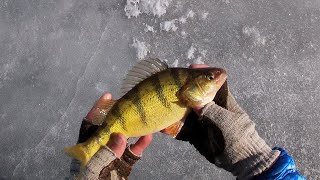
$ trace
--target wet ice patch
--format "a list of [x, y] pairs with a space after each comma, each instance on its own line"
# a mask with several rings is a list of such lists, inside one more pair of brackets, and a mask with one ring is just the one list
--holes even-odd
[[127, 0], [126, 6], [125, 6], [124, 10], [128, 18], [134, 17], [138, 17], [139, 15], [143, 13], [147, 14], [151, 14], [155, 16], [160, 17], [164, 14], [166, 13], [168, 7], [171, 0]]
[[266, 41], [266, 37], [262, 36], [257, 28], [253, 26], [254, 27], [250, 27], [246, 26], [242, 29], [242, 31], [245, 36], [250, 38], [252, 42], [255, 46], [261, 46], [265, 45]]
[[165, 31], [167, 32], [171, 31], [175, 32], [178, 28], [175, 24], [176, 20], [174, 19], [175, 20], [161, 22], [160, 25], [160, 29], [161, 31]]
[[149, 51], [147, 45], [145, 44], [146, 43], [138, 40], [139, 39], [133, 38], [133, 43], [130, 45], [135, 48], [136, 52], [136, 54], [137, 58], [141, 60], [142, 59], [144, 59], [146, 55], [147, 55]]

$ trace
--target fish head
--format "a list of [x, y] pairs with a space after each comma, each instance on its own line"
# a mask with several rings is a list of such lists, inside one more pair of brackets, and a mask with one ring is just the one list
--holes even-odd
[[202, 107], [213, 100], [216, 94], [221, 87], [223, 85], [227, 78], [227, 74], [225, 70], [221, 68], [209, 67], [211, 68], [191, 69], [190, 72], [191, 70], [190, 75], [191, 74], [184, 86], [180, 89], [179, 94], [179, 98], [189, 107]]

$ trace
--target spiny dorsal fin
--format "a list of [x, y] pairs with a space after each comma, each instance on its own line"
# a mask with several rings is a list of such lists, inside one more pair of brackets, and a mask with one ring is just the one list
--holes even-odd
[[145, 79], [155, 74], [164, 70], [168, 69], [168, 65], [164, 62], [158, 59], [146, 59], [148, 60], [143, 60], [137, 63], [128, 73], [126, 77], [123, 81], [120, 92], [121, 97], [122, 96], [132, 89], [135, 86]]

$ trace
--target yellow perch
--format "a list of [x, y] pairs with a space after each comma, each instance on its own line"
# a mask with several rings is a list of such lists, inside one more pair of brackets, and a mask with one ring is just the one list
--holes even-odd
[[142, 136], [160, 131], [164, 129], [166, 133], [175, 136], [179, 131], [183, 124], [180, 120], [195, 107], [203, 106], [213, 100], [215, 95], [225, 81], [227, 77], [225, 70], [218, 68], [188, 69], [189, 68], [168, 68], [167, 64], [157, 59], [140, 61], [128, 74], [123, 84], [122, 90], [124, 95], [117, 101], [110, 100], [109, 104], [110, 108], [101, 125], [98, 129], [87, 141], [65, 149], [67, 154], [81, 161], [82, 165], [86, 165], [91, 158], [101, 147], [106, 145], [112, 133], [121, 133], [127, 137], [125, 138]]

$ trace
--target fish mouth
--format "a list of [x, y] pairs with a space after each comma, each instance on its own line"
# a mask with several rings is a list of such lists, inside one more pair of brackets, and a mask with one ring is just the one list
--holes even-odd
[[217, 86], [217, 89], [221, 89], [220, 88], [224, 83], [226, 80], [228, 76], [227, 75], [226, 70], [225, 70], [221, 68], [214, 68], [214, 70], [212, 72], [215, 78], [215, 82]]

